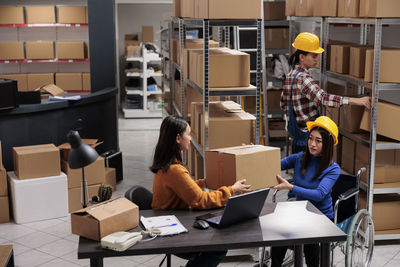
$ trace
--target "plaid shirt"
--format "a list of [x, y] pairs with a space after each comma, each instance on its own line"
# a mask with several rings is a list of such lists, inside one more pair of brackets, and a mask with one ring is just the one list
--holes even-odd
[[[284, 83], [280, 104], [281, 109], [285, 111], [286, 115], [289, 117], [288, 111], [289, 109], [288, 105], [292, 103], [294, 111], [296, 115], [296, 121], [300, 127], [305, 127], [307, 121], [313, 121], [320, 115], [318, 110], [320, 106], [339, 107], [345, 104], [348, 104], [349, 98], [345, 97], [329, 94], [319, 87], [317, 83], [313, 79], [307, 70], [298, 65], [296, 65], [294, 69], [289, 72]], [[291, 83], [295, 75], [298, 71], [300, 72], [293, 83], [292, 99], [290, 99]]]

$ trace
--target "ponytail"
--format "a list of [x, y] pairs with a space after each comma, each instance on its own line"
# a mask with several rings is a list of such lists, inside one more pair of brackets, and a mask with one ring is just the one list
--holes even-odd
[[306, 55], [310, 52], [308, 52], [301, 50], [297, 49], [290, 57], [289, 59], [289, 63], [292, 68], [294, 68], [294, 66], [300, 63], [300, 58], [299, 60], [300, 54]]

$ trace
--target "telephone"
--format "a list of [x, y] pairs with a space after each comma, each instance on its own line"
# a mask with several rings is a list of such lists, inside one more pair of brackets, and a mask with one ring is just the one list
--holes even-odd
[[101, 241], [101, 247], [117, 251], [123, 251], [127, 249], [135, 244], [141, 240], [142, 240], [143, 236], [142, 236], [141, 232], [129, 232], [119, 231], [121, 232], [116, 232], [108, 235], [102, 238]]

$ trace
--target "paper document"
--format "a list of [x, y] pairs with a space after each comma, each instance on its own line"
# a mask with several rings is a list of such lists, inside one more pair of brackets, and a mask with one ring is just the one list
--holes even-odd
[[183, 226], [175, 215], [169, 215], [165, 216], [145, 217], [141, 216], [140, 220], [146, 229], [147, 231], [151, 228], [157, 228], [162, 231], [161, 232], [160, 236], [174, 235], [179, 233], [188, 232], [188, 230]]

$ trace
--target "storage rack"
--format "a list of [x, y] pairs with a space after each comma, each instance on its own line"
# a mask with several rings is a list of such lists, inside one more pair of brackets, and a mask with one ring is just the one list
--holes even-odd
[[156, 91], [147, 91], [147, 79], [150, 77], [162, 77], [163, 73], [151, 73], [147, 68], [147, 64], [150, 62], [161, 62], [162, 59], [159, 57], [155, 58], [151, 56], [143, 44], [142, 49], [142, 56], [138, 57], [126, 57], [125, 60], [127, 62], [137, 62], [141, 64], [141, 71], [137, 73], [133, 73], [126, 70], [125, 73], [127, 78], [136, 78], [141, 80], [141, 87], [129, 87], [125, 86], [125, 91], [126, 95], [125, 100], [127, 103], [129, 95], [141, 96], [142, 102], [142, 108], [129, 108], [126, 106], [123, 110], [125, 118], [154, 118], [161, 117], [161, 110], [152, 111], [148, 107], [148, 96], [153, 95], [161, 95], [162, 91], [160, 87], [156, 85]]

